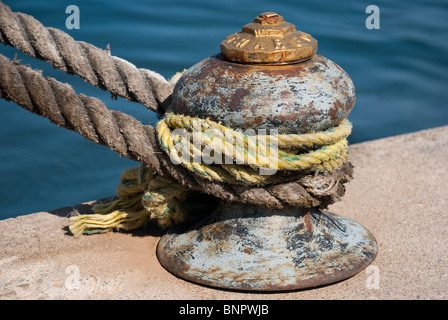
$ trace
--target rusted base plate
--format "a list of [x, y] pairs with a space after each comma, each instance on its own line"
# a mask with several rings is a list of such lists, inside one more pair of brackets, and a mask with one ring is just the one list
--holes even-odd
[[305, 210], [301, 208], [294, 208], [286, 210], [271, 210], [254, 206], [227, 202], [203, 219], [175, 227], [162, 237], [157, 247], [157, 256], [163, 267], [173, 274], [183, 279], [196, 283], [214, 287], [237, 290], [260, 291], [282, 291], [309, 288], [333, 283], [355, 275], [369, 265], [377, 255], [377, 243], [372, 234], [361, 225], [349, 219], [319, 210]]

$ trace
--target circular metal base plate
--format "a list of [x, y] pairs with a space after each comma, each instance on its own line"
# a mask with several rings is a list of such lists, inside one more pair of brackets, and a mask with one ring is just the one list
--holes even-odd
[[272, 210], [255, 206], [226, 202], [211, 214], [201, 219], [174, 227], [162, 237], [157, 246], [157, 256], [162, 266], [173, 274], [183, 279], [196, 283], [214, 287], [237, 290], [260, 291], [282, 291], [309, 288], [336, 282], [351, 277], [365, 268], [375, 259], [377, 252], [377, 243], [372, 234], [361, 225], [351, 220], [331, 213], [313, 209], [292, 208], [285, 210]]

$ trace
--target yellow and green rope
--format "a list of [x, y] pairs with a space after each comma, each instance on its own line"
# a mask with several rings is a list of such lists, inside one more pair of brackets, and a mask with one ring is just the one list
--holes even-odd
[[[301, 134], [286, 134], [259, 136], [251, 136], [229, 128], [210, 120], [175, 114], [167, 114], [158, 123], [156, 128], [160, 144], [173, 160], [181, 163], [192, 172], [210, 180], [234, 184], [253, 185], [263, 185], [285, 181], [296, 176], [317, 172], [333, 172], [338, 169], [348, 160], [348, 146], [347, 139], [353, 127], [348, 120], [344, 120], [336, 127], [320, 132]], [[74, 235], [87, 234], [116, 230], [133, 230], [143, 225], [147, 219], [156, 219], [162, 227], [183, 221], [189, 216], [188, 209], [192, 207], [191, 199], [198, 191], [189, 190], [171, 178], [158, 175], [153, 169], [142, 166], [125, 170], [121, 177], [121, 183], [117, 188], [118, 199], [109, 203], [93, 206], [94, 214], [79, 215], [75, 213], [71, 218], [70, 230]], [[222, 153], [222, 158], [232, 159], [231, 163], [207, 164], [203, 161], [194, 161], [194, 156], [201, 158], [206, 148], [211, 146]], [[182, 159], [176, 147], [177, 143], [187, 151], [188, 157]], [[201, 208], [195, 207], [195, 212], [210, 209], [209, 204], [199, 201]], [[268, 175], [260, 175], [260, 169], [272, 169], [277, 173]], [[176, 129], [184, 129], [188, 134], [188, 140], [176, 133]]]

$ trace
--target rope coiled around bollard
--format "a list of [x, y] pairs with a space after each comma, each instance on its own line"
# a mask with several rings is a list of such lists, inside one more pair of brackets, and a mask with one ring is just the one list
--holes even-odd
[[[169, 113], [157, 125], [156, 129], [161, 145], [176, 163], [182, 162], [175, 147], [175, 142], [185, 144], [185, 149], [189, 153], [184, 165], [191, 171], [199, 174], [208, 179], [231, 183], [252, 184], [263, 185], [276, 182], [284, 182], [288, 180], [288, 176], [272, 174], [260, 175], [257, 169], [272, 169], [274, 174], [278, 171], [287, 171], [290, 180], [296, 176], [293, 172], [298, 172], [302, 175], [306, 172], [334, 172], [348, 159], [348, 147], [346, 139], [351, 132], [352, 126], [348, 120], [343, 120], [338, 127], [321, 132], [302, 134], [289, 134], [257, 136], [249, 136], [210, 120]], [[222, 159], [217, 159], [221, 165], [207, 164], [202, 161], [194, 161], [194, 154], [202, 156], [207, 147], [213, 146], [213, 151], [217, 151], [222, 155]], [[179, 140], [179, 135], [173, 134], [172, 129], [188, 129], [188, 138]], [[291, 152], [290, 150], [307, 150], [299, 154]], [[227, 163], [223, 163], [225, 158], [230, 159]]]
[[[297, 155], [284, 151], [276, 154], [277, 158], [287, 158], [287, 161], [264, 161], [258, 161], [259, 157], [237, 147], [235, 143], [238, 139], [229, 139], [236, 136], [242, 143], [243, 147], [252, 144], [258, 152], [263, 146], [250, 137], [207, 119], [192, 118], [188, 116], [169, 114], [157, 124], [158, 140], [168, 153], [179, 159], [177, 152], [173, 152], [176, 135], [169, 129], [176, 128], [191, 128], [196, 124], [196, 133], [207, 138], [198, 143], [199, 147], [218, 141], [217, 146], [232, 159], [241, 158], [244, 164], [208, 165], [203, 162], [193, 163], [193, 154], [189, 153], [187, 162], [181, 164], [191, 171], [210, 179], [233, 184], [266, 184], [297, 179], [298, 175], [304, 177], [303, 171], [309, 172], [326, 171], [325, 167], [333, 173], [346, 162], [347, 150], [346, 137], [351, 133], [351, 124], [346, 119], [337, 127], [326, 131], [301, 135], [282, 135], [275, 137], [276, 142], [281, 141], [280, 145], [288, 151], [306, 147], [318, 149]], [[75, 215], [70, 218], [71, 222], [70, 229], [74, 235], [87, 234], [110, 231], [115, 229], [130, 230], [141, 227], [147, 219], [156, 219], [161, 227], [184, 221], [199, 214], [213, 211], [213, 201], [206, 201], [202, 195], [199, 207], [196, 203], [194, 214], [185, 209], [191, 206], [191, 198], [187, 200], [187, 195], [195, 195], [199, 198], [199, 192], [190, 190], [177, 183], [172, 179], [158, 175], [152, 170], [141, 167], [125, 171], [121, 178], [121, 183], [117, 189], [119, 199], [104, 205], [100, 204], [92, 207], [96, 214], [90, 215]], [[316, 181], [308, 181], [308, 187], [321, 196], [332, 194], [337, 181], [331, 181], [324, 187]], [[278, 167], [280, 174], [262, 175], [246, 166], [251, 161], [252, 166], [260, 167], [264, 164], [273, 169], [274, 162]], [[196, 151], [192, 138], [184, 143], [187, 151]], [[214, 136], [210, 131], [205, 132], [203, 128], [218, 129]], [[293, 171], [292, 175], [281, 175], [284, 170]], [[205, 150], [202, 148], [197, 150], [200, 154]], [[226, 141], [224, 130], [228, 132]]]

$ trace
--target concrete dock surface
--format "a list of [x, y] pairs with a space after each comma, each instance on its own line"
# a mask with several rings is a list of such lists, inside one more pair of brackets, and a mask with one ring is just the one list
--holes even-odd
[[68, 214], [75, 208], [86, 214], [94, 201], [46, 212], [40, 212], [0, 221], [0, 300], [47, 299], [116, 299], [183, 300], [220, 299], [306, 300], [311, 299], [346, 300], [350, 299], [409, 300], [448, 300], [448, 126], [403, 135], [350, 145], [350, 158], [355, 167], [355, 179], [346, 184], [347, 192], [341, 201], [331, 206], [328, 210], [356, 221], [371, 231], [376, 238], [379, 246], [378, 256], [371, 266], [350, 278], [334, 284], [308, 290], [277, 293], [253, 293], [222, 290], [206, 287], [188, 282], [173, 276], [160, 265], [155, 254], [157, 242], [163, 233], [156, 225], [129, 233], [113, 233], [74, 237], [68, 231]]

